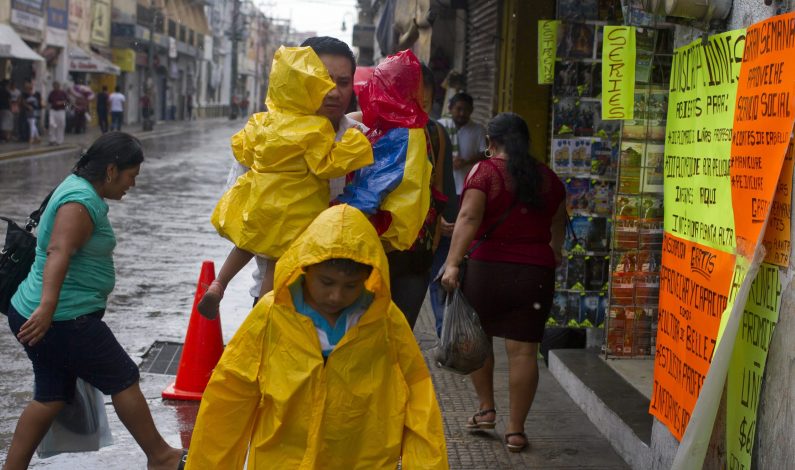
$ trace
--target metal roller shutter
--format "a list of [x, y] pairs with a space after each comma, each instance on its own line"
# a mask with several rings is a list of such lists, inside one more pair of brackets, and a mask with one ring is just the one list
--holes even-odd
[[499, 9], [500, 0], [468, 0], [468, 7], [466, 67], [467, 73], [467, 92], [473, 96], [475, 105], [472, 120], [485, 125], [495, 112], [496, 85], [499, 75], [500, 33], [501, 29]]

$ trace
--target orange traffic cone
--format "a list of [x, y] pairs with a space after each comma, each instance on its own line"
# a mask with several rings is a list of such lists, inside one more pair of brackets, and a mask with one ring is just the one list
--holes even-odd
[[184, 344], [175, 382], [168, 386], [162, 393], [162, 399], [183, 400], [200, 400], [212, 373], [223, 352], [223, 341], [221, 329], [220, 316], [211, 321], [198, 313], [197, 307], [198, 303], [215, 277], [213, 261], [204, 261], [202, 267], [195, 296], [189, 325]]

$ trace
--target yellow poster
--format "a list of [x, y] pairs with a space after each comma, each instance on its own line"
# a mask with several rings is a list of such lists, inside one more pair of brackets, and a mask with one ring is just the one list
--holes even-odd
[[91, 33], [91, 42], [99, 45], [110, 46], [111, 19], [111, 11], [110, 0], [94, 0], [93, 5], [93, 11]]
[[538, 84], [552, 84], [554, 79], [554, 74], [557, 40], [557, 32], [560, 21], [556, 20], [538, 20]]
[[754, 280], [746, 302], [734, 348], [728, 374], [727, 393], [727, 415], [726, 432], [728, 460], [728, 468], [750, 469], [756, 424], [757, 410], [768, 349], [775, 325], [778, 321], [782, 290], [778, 266], [763, 264]]
[[665, 231], [675, 236], [724, 251], [732, 251], [735, 245], [735, 235], [730, 174], [730, 161], [735, 102], [746, 30], [736, 30], [710, 37], [707, 43], [698, 40], [675, 51], [672, 65], [666, 134], [664, 171], [665, 175]]
[[628, 26], [605, 26], [604, 31], [602, 55], [602, 120], [618, 120], [633, 119], [635, 72], [635, 28]]
[[112, 51], [112, 60], [115, 65], [119, 66], [122, 72], [135, 72], [135, 65], [136, 57], [135, 50], [127, 48], [114, 48]]

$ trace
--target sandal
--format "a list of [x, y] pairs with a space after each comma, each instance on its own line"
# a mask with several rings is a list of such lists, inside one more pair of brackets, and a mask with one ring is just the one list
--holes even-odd
[[[496, 409], [487, 409], [485, 410], [479, 410], [478, 412], [474, 413], [472, 417], [467, 421], [466, 428], [471, 429], [494, 429], [496, 425]], [[495, 419], [489, 421], [483, 420], [478, 420], [479, 417], [482, 417], [490, 413], [495, 413]]]
[[[505, 433], [504, 438], [507, 449], [511, 452], [515, 453], [519, 453], [527, 447], [529, 443], [526, 434], [523, 432], [514, 432], [512, 433]], [[522, 437], [523, 441], [522, 445], [510, 444], [509, 438], [514, 436], [518, 436]]]

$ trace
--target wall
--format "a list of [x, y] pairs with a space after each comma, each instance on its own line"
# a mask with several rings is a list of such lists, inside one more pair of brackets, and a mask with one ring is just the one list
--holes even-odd
[[540, 160], [548, 160], [548, 148], [550, 140], [550, 103], [551, 85], [538, 85], [537, 80], [537, 20], [542, 19], [555, 19], [555, 0], [539, 0], [534, 2], [518, 1], [510, 2], [513, 11], [506, 15], [507, 21], [515, 21], [515, 47], [508, 59], [513, 61], [513, 74], [503, 81], [504, 85], [498, 92], [502, 94], [506, 93], [505, 86], [512, 86], [510, 105], [504, 99], [499, 111], [512, 111], [522, 116], [527, 122], [530, 129], [532, 140], [531, 153]]

